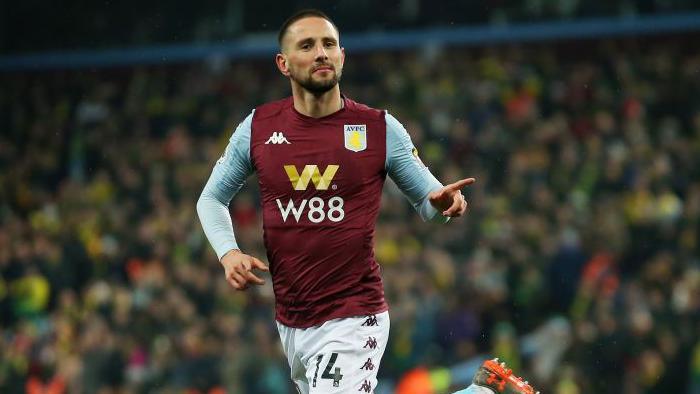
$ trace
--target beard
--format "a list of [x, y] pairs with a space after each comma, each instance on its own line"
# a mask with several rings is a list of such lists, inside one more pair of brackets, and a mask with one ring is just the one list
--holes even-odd
[[339, 83], [343, 71], [337, 72], [334, 66], [333, 71], [333, 76], [329, 79], [319, 80], [313, 79], [313, 71], [306, 75], [302, 75], [294, 70], [290, 70], [290, 78], [295, 81], [306, 90], [316, 96], [319, 96], [334, 88]]

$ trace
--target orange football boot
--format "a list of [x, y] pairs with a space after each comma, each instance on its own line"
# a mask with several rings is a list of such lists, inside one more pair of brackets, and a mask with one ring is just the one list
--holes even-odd
[[539, 391], [535, 391], [529, 384], [513, 374], [511, 369], [506, 368], [505, 363], [498, 363], [498, 358], [491, 360], [486, 360], [478, 370], [473, 379], [473, 384], [491, 389], [498, 394], [539, 394]]

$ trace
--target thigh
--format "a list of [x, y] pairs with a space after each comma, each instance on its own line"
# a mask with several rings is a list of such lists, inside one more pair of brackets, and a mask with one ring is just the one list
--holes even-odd
[[309, 394], [309, 385], [306, 376], [306, 367], [301, 359], [302, 355], [297, 346], [298, 329], [287, 327], [277, 322], [277, 326], [284, 352], [290, 367], [290, 376], [299, 394]]
[[299, 359], [295, 360], [293, 365], [290, 366], [291, 370], [291, 378], [299, 394], [310, 394], [309, 383], [306, 377], [306, 371], [305, 367]]
[[309, 387], [310, 393], [373, 393], [377, 383], [377, 375], [383, 353], [386, 347], [390, 325], [388, 312], [375, 315], [338, 319], [328, 322], [317, 329], [307, 337], [309, 351], [308, 357], [303, 360], [306, 366], [306, 376]]

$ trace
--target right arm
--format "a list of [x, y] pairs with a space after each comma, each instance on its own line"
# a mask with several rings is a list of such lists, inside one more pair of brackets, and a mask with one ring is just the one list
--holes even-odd
[[231, 138], [222, 157], [218, 160], [197, 202], [197, 212], [204, 231], [210, 243], [214, 249], [226, 272], [226, 278], [235, 289], [246, 289], [248, 282], [259, 284], [265, 283], [257, 277], [249, 270], [256, 268], [267, 270], [266, 266], [258, 259], [241, 253], [237, 244], [228, 208], [230, 201], [241, 188], [253, 170], [250, 154], [251, 127], [254, 110], [236, 129]]

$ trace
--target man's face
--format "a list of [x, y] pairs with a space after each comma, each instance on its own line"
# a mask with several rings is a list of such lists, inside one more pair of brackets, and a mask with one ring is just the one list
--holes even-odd
[[335, 87], [341, 78], [344, 59], [344, 51], [339, 45], [339, 36], [332, 24], [323, 18], [315, 17], [309, 17], [298, 20], [289, 27], [282, 43], [282, 54], [277, 56], [277, 62], [281, 72], [313, 94], [318, 95], [325, 93]]

